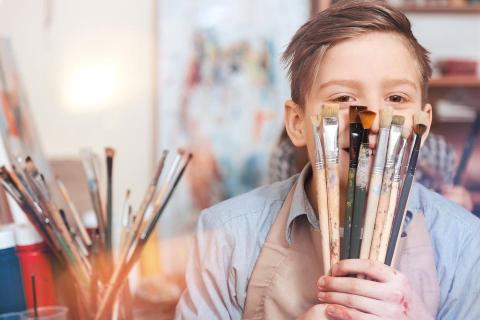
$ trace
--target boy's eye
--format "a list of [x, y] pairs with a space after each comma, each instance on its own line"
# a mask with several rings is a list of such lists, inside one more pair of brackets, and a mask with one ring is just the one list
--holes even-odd
[[347, 95], [343, 95], [338, 97], [337, 97], [332, 100], [334, 102], [340, 102], [338, 103], [345, 102], [350, 102], [354, 101], [353, 97]]
[[388, 97], [389, 102], [400, 103], [405, 102], [406, 100], [405, 98], [399, 95], [393, 95]]

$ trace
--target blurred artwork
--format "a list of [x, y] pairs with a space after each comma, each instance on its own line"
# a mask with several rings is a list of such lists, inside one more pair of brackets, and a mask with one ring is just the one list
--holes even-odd
[[[186, 146], [195, 154], [186, 174], [160, 223], [159, 232], [162, 242], [160, 249], [163, 272], [181, 272], [188, 254], [187, 243], [201, 210], [233, 196], [246, 192], [267, 182], [268, 160], [273, 147], [279, 136], [283, 121], [283, 104], [290, 96], [289, 83], [280, 58], [294, 33], [310, 16], [310, 0], [293, 1], [287, 0], [197, 0], [159, 0], [158, 16], [159, 44], [158, 68], [159, 80], [158, 131], [157, 160], [162, 149]], [[152, 259], [153, 251], [148, 256]]]
[[161, 1], [160, 16], [160, 104], [159, 109], [160, 145], [158, 150], [175, 145], [185, 145], [191, 148], [194, 154], [194, 159], [187, 173], [189, 211], [197, 212], [222, 200], [247, 191], [266, 182], [268, 157], [274, 142], [278, 137], [282, 121], [283, 103], [289, 96], [289, 89], [285, 71], [279, 59], [295, 30], [309, 17], [310, 1], [256, 1], [252, 0], [206, 1]]

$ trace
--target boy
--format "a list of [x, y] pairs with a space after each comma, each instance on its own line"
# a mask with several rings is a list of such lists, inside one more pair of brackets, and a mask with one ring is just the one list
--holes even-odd
[[[479, 319], [480, 272], [474, 268], [480, 263], [480, 221], [460, 207], [418, 185], [413, 186], [407, 209], [413, 213], [412, 222], [408, 225], [399, 265], [392, 267], [367, 260], [355, 259], [340, 261], [326, 276], [317, 260], [321, 256], [316, 208], [315, 176], [309, 163], [299, 175], [282, 182], [263, 187], [205, 210], [199, 220], [195, 244], [186, 273], [187, 288], [177, 307], [177, 319], [241, 319]], [[409, 21], [402, 13], [379, 1], [338, 1], [298, 29], [284, 54], [289, 70], [292, 99], [285, 103], [285, 126], [292, 143], [298, 147], [306, 146], [310, 161], [315, 158], [310, 116], [319, 113], [324, 102], [341, 102], [339, 143], [340, 151], [341, 197], [345, 194], [348, 165], [348, 104], [364, 105], [377, 112], [381, 106], [391, 106], [396, 114], [405, 116], [405, 127], [411, 128], [413, 113], [422, 109], [428, 113], [431, 121], [432, 107], [425, 103], [431, 70], [427, 51], [419, 45], [412, 33]], [[370, 133], [370, 148], [375, 148], [379, 126], [377, 118]], [[346, 277], [353, 274], [363, 274], [364, 278]]]

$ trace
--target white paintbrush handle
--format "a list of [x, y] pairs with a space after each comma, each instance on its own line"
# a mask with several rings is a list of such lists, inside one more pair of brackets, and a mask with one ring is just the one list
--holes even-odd
[[398, 194], [399, 188], [399, 181], [393, 181], [391, 190], [390, 199], [387, 216], [385, 223], [384, 230], [381, 237], [380, 246], [378, 257], [378, 261], [384, 262], [386, 257], [387, 250], [390, 237], [391, 229], [393, 224], [394, 216]]
[[327, 203], [328, 207], [328, 213], [330, 237], [330, 255], [331, 259], [330, 264], [332, 266], [340, 261], [340, 235], [339, 224], [340, 220], [339, 213], [339, 195], [340, 197], [339, 183], [338, 164], [334, 163], [327, 163], [327, 193], [328, 199]]
[[329, 217], [327, 199], [327, 190], [325, 173], [325, 169], [316, 169], [317, 177], [317, 205], [318, 209], [320, 230], [322, 247], [322, 257], [324, 272], [324, 274], [329, 274], [330, 270], [331, 263], [330, 256], [330, 246], [329, 223]]
[[362, 241], [360, 253], [360, 259], [368, 259], [369, 257], [373, 233], [380, 194], [381, 190], [382, 181], [383, 175], [378, 173], [373, 173], [371, 178], [368, 195], [364, 224], [364, 228], [362, 237]]
[[389, 208], [393, 174], [394, 174], [394, 167], [385, 170], [382, 183], [382, 187], [378, 205], [375, 223], [370, 252], [369, 259], [379, 261], [379, 254], [381, 239], [382, 238]]

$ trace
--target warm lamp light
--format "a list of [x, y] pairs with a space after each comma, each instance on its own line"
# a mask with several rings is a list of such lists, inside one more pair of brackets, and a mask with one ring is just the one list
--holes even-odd
[[109, 107], [112, 103], [116, 92], [118, 91], [117, 74], [116, 68], [108, 65], [93, 65], [76, 68], [68, 76], [66, 83], [66, 107], [71, 110], [77, 112], [86, 112], [95, 111]]

